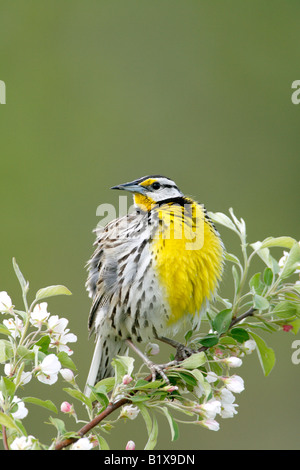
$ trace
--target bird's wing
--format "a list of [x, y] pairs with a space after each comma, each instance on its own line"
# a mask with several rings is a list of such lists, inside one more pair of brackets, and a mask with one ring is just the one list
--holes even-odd
[[108, 304], [112, 296], [122, 287], [120, 282], [121, 272], [120, 266], [122, 261], [128, 256], [133, 248], [137, 244], [137, 240], [133, 236], [141, 219], [137, 214], [128, 214], [125, 216], [114, 220], [101, 229], [96, 229], [97, 238], [94, 244], [96, 248], [90, 260], [87, 265], [88, 269], [88, 278], [86, 283], [86, 287], [90, 296], [93, 300], [89, 316], [88, 325], [90, 332], [95, 328], [95, 320], [97, 311]]

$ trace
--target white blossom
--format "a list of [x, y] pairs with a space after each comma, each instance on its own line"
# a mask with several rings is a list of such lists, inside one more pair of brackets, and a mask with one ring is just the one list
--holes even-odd
[[93, 445], [87, 437], [83, 437], [85, 438], [81, 438], [77, 441], [71, 446], [71, 450], [90, 450], [93, 446]]
[[248, 355], [252, 353], [256, 348], [256, 344], [254, 340], [250, 339], [243, 343], [242, 348], [244, 352]]
[[221, 361], [225, 363], [229, 366], [229, 367], [234, 368], [240, 367], [242, 364], [242, 360], [239, 358], [234, 356], [230, 356], [232, 357], [225, 358]]
[[48, 305], [46, 301], [36, 305], [31, 313], [30, 320], [31, 324], [37, 327], [41, 327], [41, 326], [48, 318], [50, 314], [47, 310]]
[[31, 435], [27, 436], [23, 436], [15, 438], [10, 447], [11, 450], [30, 450], [33, 444], [33, 440], [36, 439]]
[[222, 378], [223, 382], [224, 381], [226, 388], [230, 391], [234, 393], [241, 393], [244, 389], [244, 383], [243, 379], [239, 376], [235, 375], [231, 375], [233, 376]]
[[218, 431], [220, 427], [219, 423], [216, 420], [212, 419], [206, 419], [199, 422], [199, 424], [200, 424], [206, 428], [213, 431]]
[[57, 347], [58, 351], [63, 351], [70, 355], [74, 353], [67, 345], [67, 343], [72, 342], [77, 342], [77, 336], [72, 333], [69, 333], [70, 330], [66, 328], [68, 324], [68, 320], [64, 318], [60, 318], [56, 315], [54, 315], [49, 318], [48, 323], [48, 327], [50, 332], [50, 336], [51, 340], [50, 347]]
[[223, 404], [221, 408], [221, 410], [220, 414], [222, 418], [232, 418], [237, 412], [235, 408], [239, 406], [236, 404]]
[[206, 376], [206, 380], [210, 383], [212, 383], [218, 380], [219, 378], [216, 373], [212, 372], [208, 372]]
[[65, 368], [64, 369], [60, 369], [60, 373], [65, 381], [69, 382], [73, 382], [74, 378], [74, 374], [72, 370]]
[[155, 343], [148, 343], [146, 347], [146, 351], [145, 351], [148, 356], [153, 356], [159, 354], [160, 350], [159, 345]]
[[4, 313], [12, 307], [12, 303], [11, 299], [7, 293], [6, 291], [1, 291], [0, 294], [0, 312], [3, 313]]
[[222, 406], [226, 404], [230, 404], [234, 403], [235, 399], [235, 397], [231, 391], [230, 391], [225, 387], [223, 387], [220, 392], [220, 398]]
[[42, 362], [39, 366], [38, 369], [39, 371], [37, 377], [40, 382], [51, 385], [55, 383], [56, 382], [58, 377], [58, 373], [61, 369], [61, 365], [58, 359], [55, 354], [50, 354], [44, 358]]
[[120, 412], [120, 417], [127, 418], [133, 420], [138, 416], [139, 412], [139, 408], [136, 406], [131, 405], [127, 405], [123, 407], [121, 413]]
[[212, 399], [212, 400], [198, 406], [197, 408], [199, 408], [203, 413], [206, 419], [214, 419], [218, 413], [219, 415], [221, 411], [221, 405], [220, 401]]
[[17, 318], [11, 318], [3, 320], [3, 323], [6, 327], [11, 333], [13, 337], [14, 338], [15, 338], [19, 337], [23, 327], [23, 321], [20, 319], [16, 317]]
[[28, 410], [25, 406], [24, 402], [16, 396], [15, 396], [12, 401], [13, 404], [17, 405], [17, 410], [11, 413], [14, 419], [19, 419], [19, 420], [23, 419], [27, 416], [28, 412]]

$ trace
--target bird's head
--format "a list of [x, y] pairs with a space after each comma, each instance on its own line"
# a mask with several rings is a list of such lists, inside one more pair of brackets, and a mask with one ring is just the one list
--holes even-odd
[[151, 176], [146, 176], [139, 179], [112, 187], [111, 189], [126, 190], [132, 192], [134, 195], [134, 201], [135, 205], [144, 211], [150, 211], [154, 205], [162, 201], [175, 198], [182, 197], [183, 193], [178, 188], [174, 181], [166, 177], [158, 175], [153, 175]]

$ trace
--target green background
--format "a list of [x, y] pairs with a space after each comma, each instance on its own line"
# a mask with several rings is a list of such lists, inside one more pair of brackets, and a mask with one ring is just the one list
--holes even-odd
[[[289, 235], [299, 239], [299, 151], [300, 107], [291, 103], [291, 83], [299, 78], [299, 2], [272, 1], [122, 0], [5, 1], [0, 0], [0, 79], [6, 82], [6, 104], [0, 107], [0, 157], [1, 161], [0, 200], [1, 207], [0, 290], [8, 291], [16, 305], [21, 306], [21, 294], [12, 267], [13, 255], [30, 283], [31, 299], [38, 288], [53, 284], [65, 284], [73, 293], [72, 297], [49, 300], [49, 311], [69, 319], [70, 330], [79, 336], [72, 357], [79, 369], [78, 383], [84, 384], [92, 353], [93, 341], [88, 341], [87, 320], [90, 302], [84, 287], [86, 277], [85, 264], [92, 252], [93, 230], [97, 223], [96, 208], [101, 203], [118, 204], [118, 194], [109, 187], [149, 174], [162, 174], [174, 179], [183, 192], [205, 204], [208, 210], [227, 212], [233, 206], [236, 215], [247, 221], [249, 243], [271, 236]], [[180, 425], [180, 439], [172, 444], [167, 424], [160, 419], [159, 449], [295, 449], [299, 448], [299, 367], [291, 362], [293, 334], [283, 332], [264, 339], [276, 350], [277, 364], [269, 377], [263, 377], [256, 354], [248, 357], [237, 373], [244, 377], [246, 389], [237, 399], [239, 414], [232, 419], [220, 420], [220, 432], [212, 432], [193, 426]], [[138, 448], [143, 448], [146, 436], [142, 419], [125, 424], [120, 423], [108, 439], [113, 449], [124, 448], [129, 438], [135, 440]], [[23, 422], [28, 431], [47, 443], [55, 432], [44, 422], [48, 420], [48, 412], [29, 404], [30, 414]], [[43, 399], [53, 399], [58, 406], [70, 397], [61, 391], [61, 384], [52, 386], [30, 384], [24, 395], [32, 393]], [[225, 272], [221, 295], [231, 297], [231, 266]], [[227, 248], [233, 252], [239, 244], [232, 240], [224, 228], [220, 228]], [[69, 429], [78, 429], [71, 419], [66, 421]]]

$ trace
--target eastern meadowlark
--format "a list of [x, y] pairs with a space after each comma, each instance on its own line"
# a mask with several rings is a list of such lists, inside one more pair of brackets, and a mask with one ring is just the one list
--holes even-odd
[[95, 332], [96, 338], [95, 350], [87, 381], [86, 393], [89, 393], [88, 385], [93, 385], [103, 378], [113, 375], [112, 360], [116, 355], [124, 355], [129, 345], [148, 342], [156, 338], [176, 346], [180, 345], [176, 341], [167, 339], [167, 335], [173, 336], [189, 317], [196, 329], [202, 313], [215, 292], [221, 277], [223, 260], [223, 245], [219, 235], [204, 206], [185, 196], [171, 179], [157, 175], [151, 175], [111, 188], [133, 192], [135, 211], [112, 221], [103, 228], [96, 229], [97, 237], [95, 243], [96, 249], [88, 264], [89, 273], [86, 286], [92, 301], [88, 325], [90, 333]]

